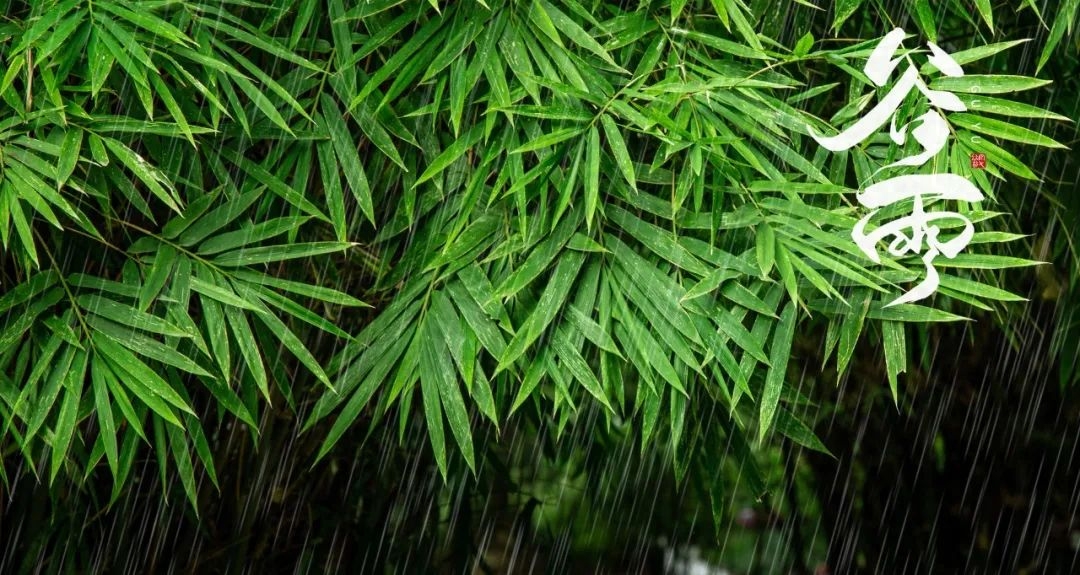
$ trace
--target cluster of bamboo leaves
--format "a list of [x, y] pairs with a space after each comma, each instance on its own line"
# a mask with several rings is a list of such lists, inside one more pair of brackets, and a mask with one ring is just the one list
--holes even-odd
[[[1021, 43], [1014, 38], [953, 53], [970, 74], [948, 79], [923, 66], [930, 87], [955, 91], [971, 112], [948, 116], [956, 138], [923, 169], [971, 177], [989, 198], [981, 205], [932, 205], [965, 213], [979, 229], [966, 254], [939, 260], [941, 295], [923, 305], [883, 306], [923, 277], [918, 256], [873, 266], [850, 241], [850, 229], [864, 213], [853, 197], [885, 165], [918, 149], [896, 147], [884, 133], [860, 148], [836, 155], [814, 145], [808, 129], [830, 134], [853, 122], [885, 93], [860, 72], [877, 39], [824, 43], [807, 34], [791, 47], [756, 31], [762, 15], [742, 0], [647, 2], [637, 6], [567, 0], [429, 2], [392, 0], [5, 2], [0, 116], [0, 295], [0, 476], [13, 469], [77, 482], [106, 467], [118, 496], [144, 443], [154, 452], [163, 475], [176, 471], [188, 497], [196, 500], [196, 463], [217, 483], [206, 419], [229, 416], [258, 432], [260, 418], [278, 398], [297, 410], [296, 393], [315, 394], [305, 429], [326, 435], [320, 457], [360, 425], [396, 425], [403, 435], [415, 418], [423, 420], [439, 471], [446, 477], [457, 453], [470, 470], [478, 466], [474, 429], [528, 416], [557, 438], [587, 410], [599, 410], [608, 428], [671, 446], [680, 475], [699, 452], [707, 462], [729, 447], [740, 457], [775, 431], [809, 448], [825, 450], [798, 414], [807, 399], [788, 370], [795, 332], [813, 317], [828, 320], [827, 346], [844, 372], [860, 336], [881, 341], [893, 394], [908, 360], [906, 324], [961, 320], [971, 310], [1020, 299], [980, 273], [1033, 263], [999, 254], [1000, 243], [1023, 237], [994, 212], [995, 180], [1038, 177], [1010, 149], [1064, 146], [1017, 123], [1019, 119], [1063, 119], [1052, 112], [1010, 100], [1010, 94], [1046, 85], [1037, 78], [978, 74], [980, 61]], [[1049, 55], [1076, 18], [1076, 1], [1065, 1], [1052, 25]], [[927, 111], [915, 94], [900, 108], [899, 124]], [[840, 0], [833, 21], [838, 26], [863, 3]], [[922, 63], [924, 38], [914, 35], [904, 46]], [[987, 171], [971, 170], [968, 155], [987, 153]], [[900, 204], [882, 214], [883, 221], [911, 209]], [[818, 83], [810, 69], [837, 80]]]

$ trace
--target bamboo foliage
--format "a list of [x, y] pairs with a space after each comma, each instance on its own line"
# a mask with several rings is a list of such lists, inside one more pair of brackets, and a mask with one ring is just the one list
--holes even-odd
[[[916, 256], [873, 266], [850, 241], [859, 185], [903, 154], [882, 134], [850, 153], [824, 154], [808, 136], [849, 126], [883, 93], [859, 71], [876, 38], [841, 43], [805, 36], [789, 46], [758, 31], [764, 13], [741, 0], [646, 2], [636, 6], [566, 0], [428, 2], [399, 0], [230, 2], [69, 0], [8, 4], [2, 38], [0, 226], [4, 263], [0, 303], [0, 418], [5, 470], [21, 463], [52, 482], [61, 475], [76, 481], [105, 466], [119, 495], [137, 452], [149, 443], [164, 472], [177, 472], [189, 500], [196, 501], [196, 463], [216, 480], [204, 420], [216, 411], [258, 430], [260, 415], [279, 399], [295, 409], [295, 394], [316, 394], [304, 428], [326, 434], [320, 458], [367, 413], [381, 426], [424, 420], [438, 470], [446, 477], [458, 457], [474, 472], [481, 454], [474, 430], [520, 417], [542, 419], [558, 437], [587, 410], [599, 409], [606, 427], [670, 445], [680, 475], [696, 459], [712, 417], [742, 458], [751, 443], [780, 435], [812, 449], [826, 450], [797, 413], [806, 400], [788, 373], [794, 334], [811, 322], [824, 321], [842, 373], [860, 337], [882, 346], [893, 396], [908, 362], [910, 326], [952, 321], [1023, 298], [1004, 289], [995, 271], [1034, 264], [998, 248], [1023, 237], [994, 206], [998, 181], [1040, 177], [1020, 159], [1031, 146], [1065, 147], [1022, 123], [1066, 119], [1013, 95], [1047, 84], [1034, 77], [978, 74], [988, 59], [1019, 44], [1014, 37], [973, 44], [953, 55], [969, 72], [963, 82], [928, 74], [933, 86], [956, 92], [972, 111], [950, 117], [956, 139], [924, 169], [972, 178], [990, 201], [959, 207], [979, 228], [969, 252], [939, 263], [943, 288], [928, 305], [882, 306], [918, 279], [923, 264]], [[1049, 30], [1038, 65], [1068, 46], [1078, 2], [1040, 13]], [[935, 39], [935, 15], [916, 0], [913, 16], [924, 37]], [[867, 1], [841, 0], [831, 9], [837, 29]], [[365, 276], [366, 286], [347, 288], [337, 268]], [[987, 151], [987, 170], [972, 170], [966, 159], [974, 151]], [[347, 321], [366, 301], [376, 303], [369, 322]], [[976, 1], [981, 26], [993, 27], [991, 3]], [[927, 110], [914, 96], [900, 111], [912, 119]], [[337, 341], [332, 357], [314, 345], [321, 332]], [[839, 81], [816, 84], [811, 71], [821, 68]]]

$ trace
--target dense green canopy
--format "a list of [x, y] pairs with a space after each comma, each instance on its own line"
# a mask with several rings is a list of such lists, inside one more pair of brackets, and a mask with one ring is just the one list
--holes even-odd
[[[717, 468], [737, 469], [753, 493], [763, 497], [777, 486], [754, 454], [785, 442], [828, 453], [815, 431], [817, 395], [794, 360], [801, 335], [836, 370], [823, 387], [846, 375], [860, 340], [884, 357], [883, 377], [858, 381], [904, 404], [904, 373], [918, 361], [934, 324], [975, 319], [1017, 330], [1026, 298], [1075, 290], [1048, 267], [1037, 276], [1028, 265], [1072, 254], [1075, 211], [1057, 199], [1077, 111], [1077, 2], [725, 0], [617, 3], [558, 0], [485, 1], [215, 0], [4, 2], [0, 123], [0, 415], [3, 482], [31, 474], [56, 489], [88, 492], [99, 510], [123, 497], [144, 458], [156, 459], [167, 499], [186, 496], [192, 513], [227, 493], [214, 490], [228, 454], [221, 429], [245, 426], [251, 446], [261, 446], [275, 419], [296, 420], [315, 446], [301, 465], [325, 466], [345, 438], [422, 446], [445, 482], [500, 472], [489, 459], [520, 432], [537, 444], [662, 452], [677, 481], [696, 476], [719, 521], [730, 493]], [[854, 195], [868, 184], [899, 173], [955, 173], [973, 181], [987, 198], [981, 203], [930, 201], [927, 209], [959, 211], [976, 225], [971, 245], [954, 259], [936, 259], [942, 285], [932, 300], [884, 307], [925, 277], [919, 254], [871, 263], [851, 240], [850, 230], [866, 212]], [[931, 88], [954, 92], [969, 111], [946, 114], [951, 137], [946, 148], [920, 168], [880, 168], [923, 149], [913, 138], [898, 147], [885, 129], [851, 151], [830, 153], [808, 137], [850, 127], [890, 90], [873, 84], [862, 69], [877, 40], [896, 25], [911, 33], [903, 46]], [[929, 39], [964, 67], [965, 77], [948, 78], [926, 63]], [[915, 90], [898, 109], [897, 126], [923, 115], [930, 104]], [[879, 222], [911, 212], [911, 202], [883, 210]], [[1054, 341], [1067, 345], [1077, 328], [1063, 325]], [[986, 154], [986, 169], [971, 167], [974, 153]], [[427, 441], [407, 442], [418, 429]]]

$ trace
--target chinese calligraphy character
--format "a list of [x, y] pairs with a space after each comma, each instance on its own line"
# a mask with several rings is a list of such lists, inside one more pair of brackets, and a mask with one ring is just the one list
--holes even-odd
[[982, 153], [971, 153], [971, 169], [986, 169], [986, 155]]
[[[859, 203], [874, 210], [859, 221], [852, 231], [852, 240], [874, 262], [881, 263], [876, 248], [877, 243], [891, 237], [888, 252], [898, 257], [912, 253], [921, 254], [924, 240], [928, 248], [922, 258], [926, 268], [925, 279], [907, 293], [890, 302], [886, 307], [921, 300], [933, 294], [939, 285], [939, 277], [932, 263], [939, 254], [953, 259], [970, 241], [974, 233], [973, 224], [957, 212], [925, 212], [923, 198], [975, 202], [983, 200], [981, 192], [967, 179], [955, 174], [915, 174], [898, 176], [872, 185], [857, 195]], [[864, 68], [865, 73], [877, 86], [885, 87], [889, 77], [903, 59], [908, 59], [909, 66], [889, 93], [866, 115], [845, 131], [833, 137], [821, 137], [810, 130], [811, 137], [829, 151], [844, 151], [857, 145], [890, 122], [890, 139], [898, 145], [906, 143], [909, 127], [917, 122], [918, 126], [909, 133], [923, 148], [922, 152], [899, 160], [880, 169], [921, 166], [944, 148], [949, 134], [948, 125], [939, 110], [966, 111], [966, 107], [954, 94], [930, 89], [920, 77], [918, 71], [907, 56], [893, 57], [907, 34], [897, 27], [886, 35], [872, 52]], [[915, 88], [932, 104], [931, 110], [898, 129], [896, 125], [897, 109]], [[868, 222], [881, 208], [908, 199], [913, 199], [913, 211], [910, 215], [881, 226], [869, 233], [864, 232]], [[927, 42], [931, 52], [929, 62], [947, 76], [963, 76], [963, 70], [955, 60], [933, 43]], [[939, 236], [941, 229], [933, 223], [945, 219], [958, 219], [964, 221], [964, 229], [958, 236], [946, 241]]]

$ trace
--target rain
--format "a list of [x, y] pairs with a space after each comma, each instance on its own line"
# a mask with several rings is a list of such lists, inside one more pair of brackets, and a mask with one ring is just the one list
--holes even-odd
[[[212, 1], [49, 0], [4, 3], [0, 32], [0, 546], [0, 573], [561, 573], [708, 575], [830, 575], [852, 573], [1080, 573], [1080, 318], [1077, 292], [1080, 166], [1074, 153], [1080, 110], [1078, 1], [709, 0], [630, 3], [570, 0], [334, 0]], [[910, 188], [963, 180], [963, 191]]]

